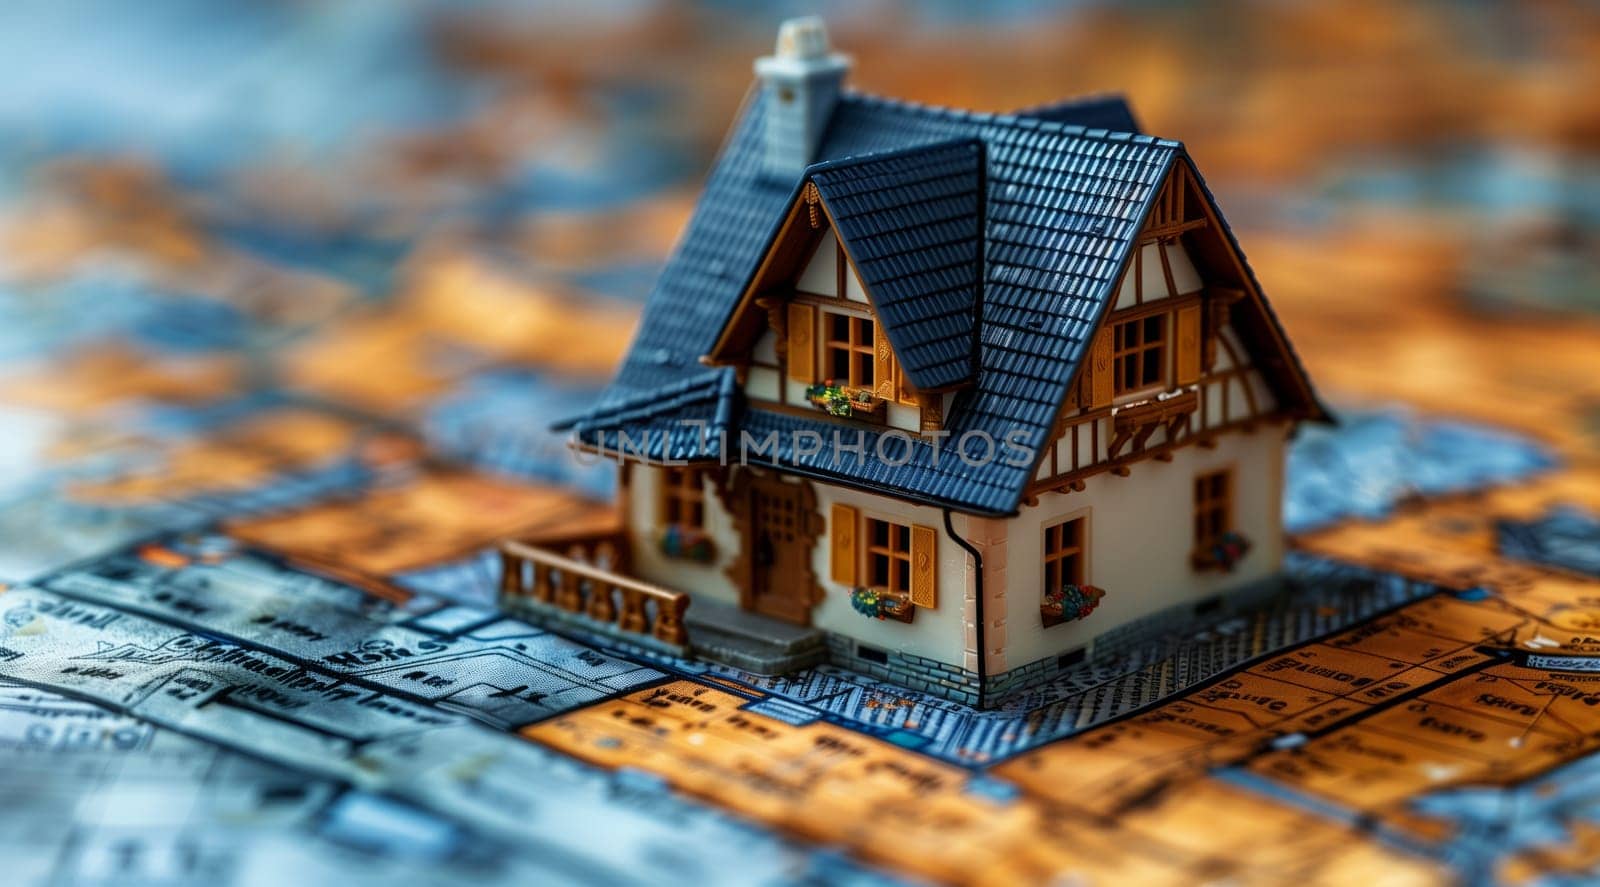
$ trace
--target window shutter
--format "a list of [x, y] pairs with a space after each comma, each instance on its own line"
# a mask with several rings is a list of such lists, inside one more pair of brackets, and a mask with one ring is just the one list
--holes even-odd
[[912, 603], [919, 607], [934, 609], [937, 603], [937, 566], [936, 547], [937, 535], [935, 529], [914, 524], [911, 534], [911, 573], [910, 592]]
[[859, 556], [858, 534], [860, 525], [858, 511], [853, 507], [837, 503], [832, 506], [830, 526], [831, 541], [830, 548], [830, 568], [832, 580], [836, 583], [852, 587], [856, 585]]
[[875, 396], [886, 399], [895, 399], [896, 395], [895, 363], [893, 352], [881, 322], [875, 322], [874, 326], [875, 372]]
[[815, 327], [815, 311], [813, 307], [805, 304], [789, 303], [787, 313], [787, 344], [786, 355], [790, 379], [809, 384], [816, 382], [814, 337]]
[[1200, 376], [1201, 337], [1200, 323], [1201, 317], [1199, 304], [1180, 308], [1176, 313], [1175, 348], [1175, 380], [1177, 385], [1187, 385], [1196, 382]]
[[895, 398], [899, 403], [910, 405], [917, 405], [921, 402], [917, 393], [910, 385], [903, 370], [896, 365]]
[[1109, 327], [1102, 330], [1091, 344], [1081, 371], [1083, 409], [1093, 409], [1108, 406], [1113, 398], [1114, 376], [1113, 372], [1112, 337]]

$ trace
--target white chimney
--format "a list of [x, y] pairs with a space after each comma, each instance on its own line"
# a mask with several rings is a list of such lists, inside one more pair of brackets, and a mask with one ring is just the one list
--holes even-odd
[[765, 94], [766, 124], [764, 155], [764, 173], [770, 178], [787, 185], [795, 183], [805, 168], [816, 159], [815, 154], [850, 65], [846, 56], [831, 52], [825, 26], [819, 16], [788, 19], [781, 24], [774, 55], [757, 58], [754, 66]]

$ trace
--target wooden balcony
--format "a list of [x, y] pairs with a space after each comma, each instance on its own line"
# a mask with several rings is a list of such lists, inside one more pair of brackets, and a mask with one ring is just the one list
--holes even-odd
[[[583, 617], [626, 634], [647, 635], [674, 648], [687, 648], [689, 638], [683, 619], [690, 602], [689, 595], [630, 578], [618, 571], [624, 566], [601, 566], [528, 543], [509, 541], [501, 544], [502, 575], [499, 595], [501, 606], [512, 608], [530, 606], [535, 610], [551, 608]], [[580, 536], [563, 538], [569, 548], [599, 555], [608, 544], [614, 558], [626, 562], [626, 549], [619, 536], [587, 538]]]

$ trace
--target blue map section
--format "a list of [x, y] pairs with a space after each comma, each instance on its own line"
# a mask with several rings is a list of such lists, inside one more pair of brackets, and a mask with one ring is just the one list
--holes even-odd
[[[632, 60], [631, 37], [600, 49], [558, 46], [543, 6], [513, 44], [556, 57], [549, 98], [530, 110], [519, 61], [463, 54], [439, 21], [517, 7], [502, 0], [346, 0], [330, 4], [197, 0], [154, 3], [0, 3], [0, 131], [0, 224], [23, 245], [0, 245], [0, 370], [50, 370], [122, 347], [151, 362], [238, 359], [238, 377], [224, 393], [193, 398], [144, 392], [41, 408], [13, 389], [0, 413], [0, 604], [50, 600], [65, 613], [101, 607], [136, 636], [79, 648], [71, 665], [150, 671], [151, 680], [95, 702], [0, 679], [0, 842], [6, 883], [293, 884], [888, 884], [884, 873], [679, 794], [643, 772], [600, 770], [511, 735], [519, 727], [682, 675], [745, 686], [750, 711], [794, 726], [827, 721], [972, 770], [971, 790], [1003, 806], [1016, 789], [979, 773], [994, 763], [1164, 698], [1265, 651], [1340, 629], [1434, 589], [1302, 557], [1289, 560], [1290, 588], [1258, 607], [1199, 615], [1183, 630], [1140, 638], [994, 710], [980, 712], [832, 666], [773, 679], [508, 618], [493, 609], [500, 559], [485, 549], [388, 577], [416, 597], [400, 606], [232, 542], [217, 530], [231, 518], [285, 512], [371, 490], [386, 479], [368, 444], [398, 434], [417, 447], [400, 471], [421, 460], [610, 498], [615, 467], [578, 464], [549, 424], [590, 407], [601, 383], [453, 342], [438, 345], [446, 384], [391, 412], [295, 387], [284, 365], [306, 341], [406, 304], [430, 248], [494, 255], [586, 303], [634, 307], [655, 280], [666, 245], [614, 222], [636, 203], [681, 201], [716, 146], [696, 116], [736, 99], [688, 76], [669, 86], [643, 65], [620, 77], [593, 71]], [[1284, 516], [1293, 532], [1386, 513], [1413, 496], [1460, 493], [1526, 478], [1555, 464], [1543, 446], [1509, 433], [1395, 411], [1346, 413], [1338, 428], [1305, 428], [1290, 451]], [[347, 449], [211, 489], [161, 490], [144, 501], [96, 499], [76, 488], [161, 462], [169, 451], [287, 407], [345, 419], [360, 429]], [[1562, 841], [1573, 822], [1600, 822], [1600, 765], [1588, 759], [1506, 791], [1457, 790], [1423, 798], [1418, 809], [1459, 826], [1445, 853], [1465, 880], [1486, 881], [1506, 852]], [[275, 693], [218, 695], [191, 709], [172, 702], [216, 669], [241, 663], [318, 673], [361, 689], [362, 699], [450, 726], [373, 745], [355, 730], [378, 706], [268, 717]], [[1592, 513], [1566, 509], [1497, 528], [1504, 554], [1600, 576], [1600, 524]], [[996, 11], [945, 1], [915, 15], [936, 25], [981, 21]], [[716, 23], [736, 33], [740, 14], [756, 19], [763, 48], [776, 12], [712, 4]], [[583, 225], [599, 218], [597, 243], [571, 250], [542, 223]], [[34, 673], [0, 647], [0, 676], [19, 680]], [[284, 749], [345, 741], [349, 752], [289, 756]], [[1031, 23], [1038, 4], [1007, 3], [1002, 18]], [[380, 377], [405, 354], [386, 353], [361, 368]], [[71, 638], [37, 643], [40, 657], [58, 656]], [[506, 126], [481, 157], [483, 127]], [[144, 557], [147, 544], [183, 562]], [[167, 239], [140, 240], [168, 221]]]
[[1502, 554], [1600, 578], [1600, 517], [1574, 506], [1555, 508], [1543, 517], [1528, 521], [1501, 521], [1496, 528], [1498, 545]]
[[1383, 517], [1407, 498], [1461, 493], [1518, 480], [1555, 466], [1557, 460], [1547, 448], [1515, 434], [1464, 423], [1422, 418], [1401, 409], [1378, 412], [1349, 412], [1338, 415], [1339, 424], [1333, 427], [1303, 426], [1289, 451], [1284, 522], [1288, 532], [1305, 532], [1347, 518], [1374, 519]]
[[528, 370], [507, 368], [477, 374], [428, 409], [421, 422], [421, 432], [433, 451], [481, 469], [523, 479], [557, 483], [577, 489], [598, 499], [609, 500], [615, 488], [616, 464], [599, 458], [580, 461], [568, 447], [566, 436], [550, 430], [555, 421], [576, 414], [598, 394], [599, 386]]

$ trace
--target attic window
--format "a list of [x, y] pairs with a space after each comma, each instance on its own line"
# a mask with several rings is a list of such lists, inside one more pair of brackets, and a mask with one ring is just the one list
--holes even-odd
[[826, 376], [838, 384], [856, 388], [871, 389], [875, 387], [875, 324], [871, 318], [828, 312], [824, 312], [824, 348]]
[[1166, 361], [1166, 315], [1159, 314], [1148, 317], [1117, 323], [1113, 329], [1114, 389], [1117, 396], [1163, 384]]

